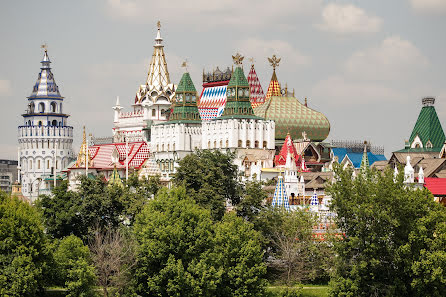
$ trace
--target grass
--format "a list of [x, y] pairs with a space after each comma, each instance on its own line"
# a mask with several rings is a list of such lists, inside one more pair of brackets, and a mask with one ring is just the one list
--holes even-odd
[[[320, 285], [304, 285], [303, 289], [302, 290], [302, 297], [324, 297], [328, 296], [328, 286]], [[279, 293], [281, 289], [285, 288], [284, 287], [278, 286], [271, 286], [267, 288], [267, 291], [272, 293], [275, 294]]]

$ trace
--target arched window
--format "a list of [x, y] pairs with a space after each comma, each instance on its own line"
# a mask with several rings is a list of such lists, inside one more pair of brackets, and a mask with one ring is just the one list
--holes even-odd
[[263, 148], [266, 148], [267, 146], [267, 142], [265, 141], [263, 141]]
[[39, 127], [43, 126], [42, 125], [42, 121], [39, 121], [38, 124]]
[[32, 160], [29, 160], [29, 169], [32, 169], [32, 164], [33, 166], [32, 161]]
[[224, 141], [220, 140], [220, 148], [224, 147], [223, 146], [223, 142]]
[[59, 126], [63, 126], [62, 125], [61, 123], [63, 122], [59, 121]]
[[30, 102], [29, 109], [29, 113], [34, 113], [35, 111], [35, 106], [33, 102], [31, 104]]
[[43, 102], [42, 102], [40, 103], [39, 104], [39, 112], [42, 113], [45, 111], [45, 106]]
[[41, 167], [41, 160], [38, 160], [37, 163], [37, 169], [40, 169]]
[[55, 113], [56, 111], [56, 103], [55, 102], [51, 102], [50, 106], [51, 112]]
[[217, 146], [217, 142], [215, 140], [214, 142], [214, 148], [218, 147]]
[[212, 142], [208, 141], [208, 149], [212, 148], [211, 147], [211, 143]]
[[247, 140], [246, 143], [246, 147], [250, 147], [250, 140]]
[[155, 117], [156, 115], [156, 110], [154, 109], [152, 109], [152, 117]]
[[162, 144], [162, 151], [164, 151], [164, 144]]
[[175, 143], [173, 143], [173, 151], [175, 151]]
[[31, 126], [31, 122], [32, 121], [28, 120], [28, 126]]
[[259, 146], [259, 141], [255, 141], [255, 148], [258, 148]]
[[238, 140], [238, 146], [239, 148], [242, 147], [242, 140]]
[[167, 144], [167, 151], [170, 151], [170, 144]]
[[52, 126], [57, 126], [57, 120], [53, 120], [52, 122]]
[[47, 160], [47, 169], [50, 169], [50, 160]]
[[229, 142], [230, 141], [226, 140], [226, 148], [230, 147], [229, 146]]

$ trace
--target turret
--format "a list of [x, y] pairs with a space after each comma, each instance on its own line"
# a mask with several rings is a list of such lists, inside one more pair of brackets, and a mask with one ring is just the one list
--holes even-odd
[[118, 122], [119, 118], [121, 114], [121, 110], [124, 108], [120, 106], [119, 96], [117, 96], [117, 98], [115, 106], [113, 107], [114, 113], [114, 122]]
[[414, 170], [410, 163], [410, 156], [407, 156], [406, 161], [406, 165], [404, 169], [404, 182], [407, 183], [413, 183], [414, 181]]

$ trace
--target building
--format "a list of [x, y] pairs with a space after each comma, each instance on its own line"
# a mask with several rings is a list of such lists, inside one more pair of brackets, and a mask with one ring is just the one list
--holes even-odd
[[152, 123], [159, 123], [167, 120], [169, 115], [172, 102], [175, 95], [175, 85], [171, 83], [170, 77], [164, 52], [163, 40], [160, 31], [161, 25], [158, 21], [158, 29], [155, 41], [152, 57], [149, 67], [147, 79], [145, 84], [140, 86], [135, 97], [132, 112], [123, 112], [118, 97], [114, 108], [113, 106], [114, 113], [113, 132], [114, 142], [124, 142], [127, 140], [131, 142], [150, 141], [150, 127]]
[[384, 154], [384, 148], [382, 147], [372, 146], [370, 142], [352, 141], [332, 141], [331, 144], [332, 148], [331, 149], [331, 158], [333, 162], [338, 162], [343, 168], [347, 167], [351, 167], [356, 169], [360, 168], [364, 153], [364, 149], [366, 150], [367, 158], [371, 167], [376, 162], [385, 161], [387, 165], [387, 160]]
[[23, 124], [18, 127], [18, 156], [19, 160], [18, 169], [19, 182], [21, 182], [23, 195], [29, 200], [34, 201], [40, 193], [40, 189], [42, 186], [43, 176], [58, 174], [74, 159], [74, 154], [72, 150], [73, 136], [73, 127], [68, 125], [68, 121], [69, 114], [64, 113], [63, 106], [64, 98], [60, 93], [50, 66], [51, 62], [45, 45], [44, 47], [44, 55], [41, 63], [42, 65], [38, 77], [31, 94], [27, 99], [28, 103], [27, 109], [23, 115]]
[[0, 190], [9, 193], [13, 190], [12, 189], [13, 184], [17, 181], [18, 177], [18, 170], [17, 172], [18, 165], [18, 161], [14, 160], [9, 160], [1, 159], [0, 162]]

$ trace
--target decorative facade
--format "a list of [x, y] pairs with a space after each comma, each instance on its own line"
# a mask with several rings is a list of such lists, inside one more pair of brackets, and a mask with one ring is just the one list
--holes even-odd
[[31, 94], [28, 98], [28, 106], [26, 112], [22, 115], [24, 120], [23, 124], [18, 127], [18, 139], [19, 145], [18, 154], [19, 164], [18, 169], [19, 181], [22, 185], [22, 192], [25, 197], [32, 201], [37, 198], [44, 183], [44, 179], [59, 174], [63, 168], [67, 166], [74, 157], [72, 149], [73, 137], [73, 127], [68, 125], [67, 119], [69, 115], [63, 112], [63, 105], [64, 97], [61, 96], [50, 66], [51, 62], [45, 45], [44, 52], [41, 69]]
[[172, 102], [175, 95], [175, 85], [171, 83], [164, 50], [163, 40], [160, 31], [161, 26], [159, 21], [157, 35], [156, 35], [154, 48], [149, 68], [147, 79], [145, 84], [140, 86], [135, 97], [132, 112], [123, 112], [118, 98], [114, 108], [114, 123], [113, 132], [114, 142], [137, 141], [149, 140], [150, 134], [149, 130], [152, 123], [157, 123], [165, 121], [168, 119]]

